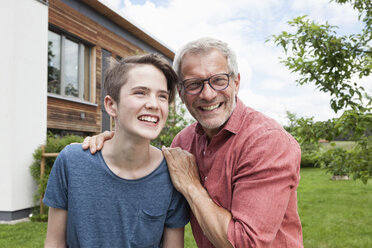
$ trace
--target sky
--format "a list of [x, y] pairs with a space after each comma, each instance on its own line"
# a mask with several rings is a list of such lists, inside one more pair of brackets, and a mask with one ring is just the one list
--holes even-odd
[[[183, 45], [192, 40], [207, 36], [216, 38], [226, 42], [236, 52], [241, 80], [238, 96], [245, 104], [276, 120], [283, 125], [287, 124], [286, 110], [303, 117], [314, 117], [314, 120], [319, 121], [339, 116], [332, 111], [329, 102], [330, 98], [329, 94], [318, 92], [313, 85], [298, 85], [295, 80], [300, 76], [291, 73], [280, 61], [280, 57], [284, 57], [283, 51], [271, 42], [264, 42], [273, 35], [277, 35], [284, 31], [292, 31], [287, 22], [298, 16], [308, 15], [310, 19], [322, 24], [328, 23], [339, 27], [338, 31], [340, 35], [347, 35], [360, 32], [362, 25], [358, 20], [358, 13], [349, 5], [342, 5], [323, 0], [213, 0], [99, 0], [108, 6], [175, 52]], [[372, 91], [371, 77], [360, 82], [371, 95]]]

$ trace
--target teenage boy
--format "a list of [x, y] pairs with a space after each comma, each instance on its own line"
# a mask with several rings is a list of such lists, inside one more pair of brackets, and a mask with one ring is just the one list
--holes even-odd
[[168, 105], [174, 98], [177, 76], [167, 62], [161, 56], [154, 54], [128, 57], [112, 66], [106, 73], [104, 86], [107, 94], [104, 103], [107, 113], [115, 119], [115, 137], [107, 142], [102, 150], [93, 155], [88, 151], [83, 151], [80, 144], [69, 145], [59, 154], [52, 170], [43, 202], [50, 207], [47, 234], [45, 247], [183, 247], [184, 226], [188, 223], [188, 206], [183, 196], [173, 187], [162, 151], [150, 145], [150, 141], [158, 136], [165, 124], [168, 114]]

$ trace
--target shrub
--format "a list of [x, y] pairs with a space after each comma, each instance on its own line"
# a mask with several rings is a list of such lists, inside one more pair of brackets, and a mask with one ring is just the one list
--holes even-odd
[[372, 135], [367, 137], [363, 137], [356, 143], [357, 145], [352, 149], [347, 151], [341, 148], [331, 149], [322, 153], [319, 157], [318, 164], [321, 168], [324, 168], [335, 176], [338, 175], [352, 175], [354, 179], [361, 179], [363, 183], [367, 183], [368, 179], [372, 176]]
[[303, 143], [299, 146], [301, 146], [301, 168], [308, 167], [315, 167], [318, 161], [319, 148], [320, 148], [319, 144], [311, 143]]
[[[45, 172], [43, 178], [40, 178], [40, 168], [42, 157], [42, 151], [40, 145], [35, 151], [33, 155], [34, 160], [30, 167], [30, 171], [32, 176], [38, 185], [38, 189], [34, 196], [35, 208], [34, 206], [32, 217], [29, 219], [36, 221], [47, 221], [47, 207], [45, 206], [44, 212], [46, 214], [40, 217], [40, 208], [39, 204], [40, 196], [44, 194], [48, 180], [50, 172], [56, 158], [54, 157], [49, 157], [45, 158]], [[45, 148], [45, 153], [58, 153], [68, 144], [76, 142], [80, 143], [83, 141], [83, 137], [71, 135], [69, 135], [62, 137], [56, 137], [50, 132], [47, 137]]]
[[178, 107], [177, 111], [181, 113], [179, 114], [177, 113], [175, 108], [171, 106], [169, 109], [169, 113], [167, 121], [165, 126], [157, 138], [151, 142], [152, 145], [156, 147], [161, 148], [163, 145], [169, 148], [176, 134], [190, 124], [189, 120], [184, 118], [185, 113], [187, 109], [183, 108], [179, 103]]
[[333, 176], [342, 176], [349, 175], [349, 170], [347, 165], [346, 165], [351, 156], [351, 152], [345, 150], [341, 148], [335, 148], [321, 153], [319, 157], [318, 164], [321, 168], [326, 168], [327, 172], [332, 173]]

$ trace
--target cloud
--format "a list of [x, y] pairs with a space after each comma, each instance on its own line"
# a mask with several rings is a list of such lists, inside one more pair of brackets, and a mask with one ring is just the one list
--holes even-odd
[[359, 26], [358, 21], [358, 14], [352, 7], [350, 3], [340, 4], [335, 3], [328, 0], [303, 0], [299, 1], [292, 1], [291, 7], [294, 11], [299, 13], [301, 15], [308, 15], [311, 19], [316, 20], [316, 22], [324, 24], [327, 21], [332, 25], [338, 26], [344, 29], [351, 29], [355, 28], [355, 25]]
[[324, 0], [267, 0], [263, 1], [251, 0], [237, 0], [233, 1], [223, 0], [167, 0], [149, 0], [138, 3], [134, 0], [101, 0], [114, 7], [125, 16], [137, 23], [147, 32], [166, 44], [175, 51], [182, 45], [189, 41], [205, 36], [211, 36], [228, 42], [237, 54], [241, 76], [241, 82], [239, 96], [246, 104], [276, 119], [283, 124], [286, 122], [286, 110], [297, 113], [301, 116], [314, 116], [318, 120], [324, 120], [335, 116], [329, 105], [329, 94], [319, 93], [312, 85], [298, 86], [295, 80], [299, 77], [295, 74], [291, 74], [287, 68], [279, 62], [279, 57], [284, 55], [280, 49], [271, 43], [265, 43], [266, 39], [285, 30], [290, 30], [287, 22], [295, 17], [306, 14], [317, 22], [323, 23], [327, 20], [333, 25], [337, 25], [351, 33], [358, 29], [357, 14], [349, 5], [341, 5]]

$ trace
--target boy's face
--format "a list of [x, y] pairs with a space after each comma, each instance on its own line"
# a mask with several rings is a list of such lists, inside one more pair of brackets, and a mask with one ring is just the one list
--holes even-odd
[[122, 87], [120, 91], [120, 100], [119, 104], [115, 104], [117, 108], [115, 132], [123, 132], [127, 135], [138, 138], [142, 138], [151, 140], [156, 138], [159, 134], [164, 126], [168, 115], [168, 100], [169, 96], [167, 86], [167, 80], [163, 73], [158, 69], [151, 65], [137, 65], [128, 71], [128, 80]]

